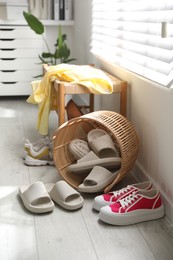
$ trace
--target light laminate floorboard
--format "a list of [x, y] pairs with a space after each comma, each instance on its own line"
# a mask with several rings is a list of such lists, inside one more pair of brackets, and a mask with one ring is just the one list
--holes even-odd
[[[54, 166], [31, 167], [27, 167], [22, 160], [24, 140], [28, 138], [33, 141], [37, 140], [41, 136], [36, 132], [37, 111], [37, 107], [26, 103], [25, 98], [10, 98], [0, 97], [0, 104], [0, 202], [0, 260], [89, 260], [127, 260], [131, 259], [136, 260], [173, 260], [173, 229], [165, 218], [158, 220], [123, 227], [110, 226], [98, 220], [98, 213], [92, 209], [93, 198], [98, 194], [82, 194], [85, 201], [83, 208], [73, 212], [67, 211], [56, 205], [54, 211], [50, 213], [36, 215], [29, 212], [25, 209], [18, 195], [18, 190], [20, 185], [32, 183], [39, 180], [45, 183], [58, 181], [61, 177]], [[122, 187], [130, 183], [136, 182], [133, 176], [129, 173], [123, 181], [118, 184], [116, 188]], [[50, 135], [56, 128], [57, 117], [55, 113], [51, 113], [50, 120]]]

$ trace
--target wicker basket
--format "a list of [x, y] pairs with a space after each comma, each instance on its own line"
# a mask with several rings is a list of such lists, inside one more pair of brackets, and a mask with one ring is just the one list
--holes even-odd
[[55, 164], [61, 176], [73, 187], [77, 189], [78, 185], [83, 182], [83, 181], [86, 176], [72, 173], [68, 172], [67, 168], [70, 164], [75, 163], [74, 159], [68, 148], [69, 143], [74, 139], [80, 139], [87, 140], [87, 135], [89, 131], [95, 128], [99, 128], [105, 130], [111, 137], [119, 153], [119, 155], [122, 159], [121, 167], [118, 172], [118, 174], [114, 180], [114, 181], [104, 188], [104, 192], [109, 192], [111, 188], [123, 178], [132, 168], [137, 157], [139, 148], [139, 140], [136, 132], [134, 128], [130, 122], [123, 116], [117, 113], [110, 111], [96, 111], [70, 120], [59, 127], [53, 136], [53, 153]]

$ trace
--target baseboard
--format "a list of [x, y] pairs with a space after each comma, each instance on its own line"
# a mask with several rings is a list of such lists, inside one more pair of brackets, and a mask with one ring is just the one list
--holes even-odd
[[163, 190], [155, 180], [151, 178], [151, 177], [145, 170], [141, 164], [137, 160], [133, 168], [132, 172], [134, 176], [137, 180], [139, 182], [147, 180], [150, 180], [156, 188], [160, 191], [164, 206], [165, 210], [165, 215], [168, 220], [173, 227], [173, 202], [168, 198]]

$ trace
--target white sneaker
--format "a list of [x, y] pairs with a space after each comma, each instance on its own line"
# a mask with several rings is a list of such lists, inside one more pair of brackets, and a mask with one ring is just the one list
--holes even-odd
[[53, 157], [52, 152], [52, 144], [49, 138], [47, 136], [45, 139], [41, 139], [38, 141], [34, 143], [28, 143], [30, 142], [25, 143], [25, 154], [26, 154], [24, 159], [25, 164], [29, 166], [35, 166], [50, 165], [54, 165]]
[[49, 137], [47, 136], [46, 138], [40, 139], [37, 141], [32, 143], [28, 140], [30, 139], [26, 139], [24, 146], [24, 160], [25, 158], [30, 150], [31, 150], [31, 152], [32, 154], [32, 151], [37, 152], [38, 152], [44, 147], [50, 147], [48, 148], [52, 149], [52, 143]]
[[51, 152], [49, 147], [45, 147], [41, 148], [38, 152], [34, 151], [30, 146], [30, 150], [29, 150], [27, 155], [26, 156], [24, 161], [26, 165], [31, 166], [41, 166], [50, 165], [54, 165], [53, 157], [52, 156], [52, 152]]

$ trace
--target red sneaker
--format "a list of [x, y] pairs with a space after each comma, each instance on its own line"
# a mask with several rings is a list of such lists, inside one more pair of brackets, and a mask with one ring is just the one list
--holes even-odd
[[164, 215], [164, 209], [160, 195], [160, 193], [155, 189], [152, 189], [148, 190], [140, 190], [129, 195], [124, 198], [119, 200], [115, 203], [101, 208], [101, 210], [99, 214], [99, 219], [109, 224], [116, 225], [125, 225], [134, 224], [145, 221], [157, 219], [162, 218]]
[[93, 205], [93, 208], [99, 211], [104, 206], [112, 204], [116, 202], [117, 202], [117, 200], [121, 199], [129, 195], [133, 192], [137, 191], [140, 189], [148, 190], [152, 188], [152, 183], [149, 181], [145, 181], [147, 182], [138, 183], [129, 185], [126, 187], [116, 191], [110, 192], [106, 194], [98, 195], [100, 196], [95, 197]]

